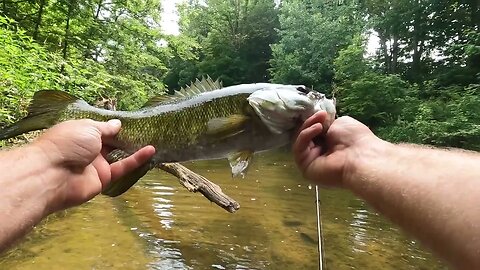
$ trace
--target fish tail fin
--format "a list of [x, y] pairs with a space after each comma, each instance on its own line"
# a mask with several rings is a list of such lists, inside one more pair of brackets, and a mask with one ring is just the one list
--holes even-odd
[[[156, 163], [151, 159], [144, 164], [131, 172], [112, 182], [102, 191], [102, 194], [107, 196], [114, 197], [121, 195], [129, 189], [141, 178], [149, 171], [154, 168]], [[129, 156], [129, 154], [119, 149], [116, 149], [108, 154], [107, 159], [110, 164], [120, 160]]]
[[55, 124], [58, 120], [62, 111], [70, 104], [79, 100], [66, 92], [53, 90], [43, 90], [35, 93], [31, 102], [28, 108], [28, 115], [19, 121], [9, 126], [0, 129], [0, 140], [8, 139], [27, 132], [47, 128]]

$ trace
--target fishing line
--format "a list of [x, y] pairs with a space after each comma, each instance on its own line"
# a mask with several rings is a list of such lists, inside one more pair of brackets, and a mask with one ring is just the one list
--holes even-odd
[[318, 185], [315, 185], [316, 201], [316, 207], [317, 227], [318, 247], [318, 258], [319, 256], [318, 263], [318, 268], [319, 270], [323, 270], [324, 265], [323, 240], [322, 230], [321, 217], [321, 205], [319, 191]]

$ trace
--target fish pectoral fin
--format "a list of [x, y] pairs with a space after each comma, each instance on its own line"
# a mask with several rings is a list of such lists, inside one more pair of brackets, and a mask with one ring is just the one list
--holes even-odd
[[249, 117], [244, 115], [237, 114], [226, 117], [215, 118], [208, 121], [207, 126], [207, 134], [209, 135], [221, 137], [221, 138], [228, 137], [238, 134], [244, 130], [244, 126]]
[[[151, 159], [141, 166], [120, 178], [110, 183], [102, 192], [102, 194], [112, 197], [115, 197], [120, 195], [127, 191], [132, 186], [150, 170], [155, 167], [156, 163]], [[108, 154], [107, 159], [110, 164], [125, 158], [129, 156], [129, 154], [121, 150], [117, 149]]]
[[107, 154], [106, 160], [107, 160], [109, 164], [119, 161], [128, 157], [130, 154], [120, 149], [115, 149], [113, 150]]
[[244, 177], [246, 173], [253, 155], [253, 152], [249, 150], [244, 150], [246, 151], [240, 151], [229, 155], [228, 158], [232, 172], [232, 176], [235, 177], [241, 176]]

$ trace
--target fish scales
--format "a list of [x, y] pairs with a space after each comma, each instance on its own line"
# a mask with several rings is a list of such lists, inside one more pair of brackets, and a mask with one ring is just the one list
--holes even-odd
[[[220, 91], [203, 100], [195, 101], [190, 98], [183, 99], [169, 109], [163, 108], [173, 104], [159, 105], [158, 107], [146, 108], [136, 112], [112, 112], [93, 107], [83, 102], [74, 103], [68, 106], [62, 114], [58, 122], [73, 119], [87, 118], [99, 121], [106, 121], [112, 119], [120, 119], [123, 127], [116, 137], [114, 146], [126, 150], [126, 152], [131, 153], [146, 145], [153, 145], [160, 151], [156, 156], [158, 162], [170, 162], [181, 160], [186, 156], [195, 157], [210, 157], [210, 153], [194, 153], [199, 150], [207, 151], [206, 146], [213, 143], [220, 144], [226, 140], [207, 133], [207, 125], [210, 120], [220, 118], [226, 118], [232, 115], [243, 115], [251, 117], [251, 121], [260, 121], [249, 107], [247, 100], [248, 93], [238, 94], [233, 93], [226, 95]], [[217, 158], [224, 157], [224, 154], [216, 157]], [[262, 131], [270, 133], [267, 129]]]

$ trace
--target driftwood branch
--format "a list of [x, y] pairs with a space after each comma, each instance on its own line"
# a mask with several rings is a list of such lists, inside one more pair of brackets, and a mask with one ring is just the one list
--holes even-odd
[[206, 178], [194, 172], [180, 164], [176, 163], [165, 163], [163, 164], [159, 164], [157, 167], [177, 177], [179, 181], [185, 188], [191, 192], [199, 192], [212, 202], [223, 208], [229, 212], [232, 213], [239, 209], [240, 207], [239, 203], [223, 193], [222, 189], [216, 184], [210, 181]]
[[[178, 163], [162, 163], [155, 165], [152, 161], [150, 164], [152, 168], [156, 167], [177, 177], [182, 185], [190, 192], [199, 192], [212, 202], [223, 208], [229, 212], [232, 213], [240, 208], [240, 204], [222, 192], [222, 189], [216, 184], [210, 181], [204, 177], [192, 171]], [[130, 156], [125, 151], [117, 149], [110, 152], [107, 157], [108, 162], [112, 163]]]

